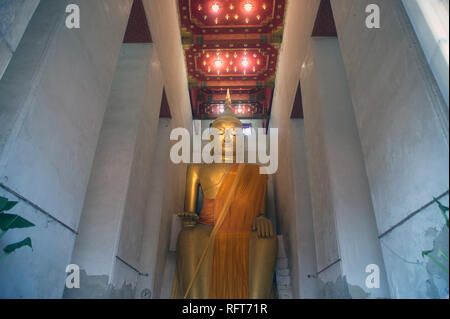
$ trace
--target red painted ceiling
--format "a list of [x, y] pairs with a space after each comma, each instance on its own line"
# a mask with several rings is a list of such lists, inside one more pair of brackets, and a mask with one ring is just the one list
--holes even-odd
[[291, 113], [291, 118], [294, 119], [302, 119], [304, 118], [304, 114], [302, 100], [301, 87], [300, 80], [297, 87], [297, 89], [296, 94], [294, 102]]
[[163, 88], [163, 92], [162, 97], [160, 109], [160, 118], [171, 118], [171, 114], [170, 109], [167, 98], [165, 90], [165, 88]]
[[314, 37], [336, 37], [337, 33], [334, 18], [330, 0], [321, 0], [313, 30], [312, 35]]
[[142, 0], [134, 0], [131, 11], [126, 31], [124, 38], [124, 43], [152, 43], [151, 35]]
[[193, 114], [195, 118], [213, 118], [219, 116], [224, 102], [226, 90], [230, 89], [236, 115], [245, 118], [269, 118], [279, 50], [282, 39], [286, 0], [178, 0], [182, 40], [185, 52]]

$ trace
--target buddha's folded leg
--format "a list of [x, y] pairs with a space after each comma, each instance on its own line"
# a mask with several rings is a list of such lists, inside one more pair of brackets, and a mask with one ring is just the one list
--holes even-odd
[[[207, 244], [212, 227], [200, 224], [192, 228], [184, 228], [179, 234], [177, 246], [177, 264], [178, 282], [179, 286], [178, 289], [183, 296], [188, 288], [199, 260]], [[208, 298], [209, 292], [209, 281], [211, 265], [211, 253], [208, 253], [201, 267], [189, 293], [188, 298], [195, 299], [199, 299]]]
[[249, 253], [249, 299], [267, 299], [271, 297], [271, 292], [273, 281], [273, 276], [277, 253], [277, 237], [275, 236], [268, 238], [258, 238], [257, 233], [252, 231], [250, 238]]

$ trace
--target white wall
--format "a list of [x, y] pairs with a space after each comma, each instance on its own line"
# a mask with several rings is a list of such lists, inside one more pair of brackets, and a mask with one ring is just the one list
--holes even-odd
[[60, 298], [64, 289], [66, 273], [65, 268], [70, 262], [70, 256], [75, 238], [75, 234], [36, 208], [30, 205], [2, 188], [0, 188], [0, 196], [5, 197], [12, 201], [19, 201], [19, 203], [11, 212], [17, 214], [33, 223], [36, 226], [32, 228], [11, 230], [0, 240], [1, 250], [7, 245], [20, 241], [27, 237], [31, 238], [33, 248], [21, 248], [0, 261], [0, 298], [28, 298]]
[[[42, 0], [33, 17], [0, 83], [0, 183], [41, 208], [37, 210], [22, 201], [16, 210], [23, 213], [39, 226], [28, 230], [22, 230], [21, 234], [31, 234], [35, 249], [31, 253], [24, 250], [8, 257], [0, 263], [0, 296], [5, 297], [56, 298], [62, 295], [65, 279], [65, 267], [69, 263], [86, 191], [99, 133], [131, 5], [131, 0], [71, 1], [80, 5], [83, 16], [81, 29], [69, 30], [64, 26], [66, 1], [54, 0]], [[49, 213], [61, 223], [55, 222], [45, 216], [42, 211]], [[3, 239], [9, 241], [16, 234], [12, 232]], [[17, 269], [21, 269], [19, 277], [16, 273]], [[47, 276], [52, 273], [52, 280]], [[26, 268], [22, 265], [33, 265]]]
[[[43, 209], [53, 212], [70, 227], [77, 228], [93, 158], [119, 51], [128, 17], [131, 1], [84, 1], [78, 2], [84, 14], [84, 28], [68, 30], [63, 23], [65, 18], [65, 6], [57, 5], [58, 1], [42, 1], [42, 11], [53, 8], [39, 17], [46, 19], [48, 14], [54, 14], [57, 21], [49, 32], [53, 34], [42, 52], [28, 52], [41, 58], [36, 73], [31, 75], [31, 84], [14, 82], [12, 78], [21, 76], [20, 65], [15, 68], [10, 67], [3, 80], [7, 86], [22, 85], [22, 91], [16, 93], [27, 96], [25, 101], [21, 96], [9, 95], [0, 100], [15, 115], [2, 118], [6, 120], [13, 119], [13, 128], [6, 124], [9, 133], [1, 157], [1, 175], [8, 177], [7, 185], [32, 201], [40, 204]], [[29, 27], [31, 33], [24, 36], [32, 41], [39, 29]], [[30, 183], [31, 179], [41, 183]]]
[[[352, 98], [368, 176], [378, 229], [381, 241], [392, 297], [442, 297], [446, 287], [445, 278], [425, 267], [427, 260], [422, 259], [421, 250], [424, 246], [431, 247], [433, 242], [443, 230], [438, 213], [434, 209], [434, 223], [419, 223], [429, 213], [422, 209], [436, 197], [446, 193], [449, 187], [448, 109], [432, 74], [401, 1], [379, 0], [333, 0], [332, 3], [341, 47]], [[381, 11], [381, 29], [365, 29], [365, 6], [370, 3], [379, 4]], [[432, 287], [427, 291], [426, 285]]]
[[3, 0], [0, 4], [0, 79], [1, 79], [13, 55], [16, 50], [28, 24], [40, 0]]
[[[418, 213], [380, 238], [390, 289], [391, 297], [418, 296], [436, 296], [445, 292], [442, 274], [430, 272], [429, 262], [420, 258], [421, 248], [430, 247], [443, 231], [440, 218], [435, 216], [435, 233], [427, 224], [413, 223], [413, 218], [419, 218], [423, 206], [429, 204], [432, 199], [448, 192], [448, 110], [408, 18], [400, 1], [368, 1], [334, 0], [332, 4], [338, 33], [338, 37], [362, 149], [363, 157], [376, 219], [378, 235], [382, 235], [413, 213]], [[280, 128], [280, 153], [288, 155], [290, 146], [294, 142], [288, 123], [292, 104], [302, 65], [307, 69], [312, 61], [308, 55], [311, 33], [319, 2], [319, 0], [288, 2], [285, 32], [278, 66], [271, 125]], [[311, 145], [319, 145], [324, 138], [322, 130], [316, 130], [307, 139], [309, 173], [313, 206], [315, 221], [322, 221], [322, 226], [315, 230], [318, 266], [339, 260], [340, 253], [337, 248], [335, 226], [330, 209], [330, 181], [325, 162], [319, 163], [330, 150], [318, 147], [314, 149]], [[286, 225], [294, 221], [288, 214], [294, 198], [289, 180], [292, 169], [287, 161], [281, 164], [277, 177], [278, 210], [281, 230], [288, 239], [288, 248], [294, 241], [287, 234], [289, 229]], [[377, 3], [381, 9], [381, 29], [370, 30], [365, 27], [366, 7], [370, 3]], [[399, 233], [403, 227], [408, 231], [403, 232], [422, 239], [420, 246], [406, 239], [402, 247], [406, 255], [392, 253], [389, 248], [401, 245]], [[343, 268], [339, 261], [323, 273], [322, 280], [336, 284], [335, 280]], [[308, 95], [321, 89], [310, 85], [318, 81], [312, 77], [304, 76], [308, 81], [302, 83], [302, 93]], [[305, 116], [305, 127], [324, 127], [319, 118]], [[407, 278], [412, 276], [419, 285], [413, 286]], [[293, 249], [290, 256], [291, 263], [297, 249]], [[430, 282], [430, 292], [423, 288]]]
[[448, 107], [449, 103], [449, 0], [401, 0], [411, 20], [413, 26], [426, 58], [434, 75]]

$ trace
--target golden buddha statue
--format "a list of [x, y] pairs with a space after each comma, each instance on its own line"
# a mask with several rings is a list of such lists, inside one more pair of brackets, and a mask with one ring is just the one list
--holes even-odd
[[[177, 266], [172, 297], [198, 299], [208, 298], [217, 299], [260, 299], [273, 297], [273, 277], [277, 251], [277, 241], [271, 221], [266, 218], [266, 193], [267, 175], [260, 174], [258, 164], [226, 163], [224, 154], [233, 154], [234, 163], [236, 156], [236, 148], [231, 152], [226, 152], [226, 141], [234, 140], [232, 145], [236, 146], [236, 136], [230, 132], [235, 129], [242, 128], [242, 124], [238, 118], [234, 116], [231, 107], [231, 98], [228, 90], [225, 113], [213, 122], [212, 127], [219, 130], [222, 144], [222, 155], [223, 163], [199, 164], [191, 164], [188, 168], [186, 181], [185, 212], [178, 214], [182, 219], [184, 227], [180, 233], [177, 244]], [[204, 196], [202, 209], [200, 215], [195, 212], [199, 186], [200, 184]]]

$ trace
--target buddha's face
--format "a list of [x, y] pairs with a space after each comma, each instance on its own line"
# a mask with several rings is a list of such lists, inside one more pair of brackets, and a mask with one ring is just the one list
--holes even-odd
[[236, 137], [238, 130], [242, 128], [242, 124], [237, 118], [233, 117], [224, 117], [220, 118], [213, 122], [212, 127], [218, 130], [218, 137], [222, 146], [222, 155], [228, 154], [232, 153], [234, 157], [236, 154]]

